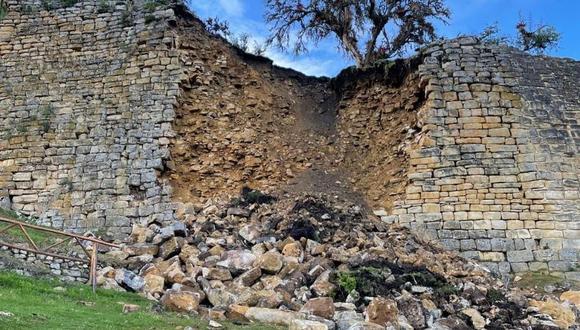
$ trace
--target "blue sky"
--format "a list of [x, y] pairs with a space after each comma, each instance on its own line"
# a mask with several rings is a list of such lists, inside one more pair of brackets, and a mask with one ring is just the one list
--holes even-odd
[[[537, 24], [551, 24], [563, 35], [558, 48], [548, 52], [548, 55], [580, 59], [580, 0], [448, 0], [447, 3], [452, 11], [452, 17], [448, 25], [439, 25], [439, 34], [446, 37], [454, 37], [460, 34], [477, 34], [490, 24], [496, 22], [504, 34], [514, 34], [516, 24], [522, 16], [526, 20], [530, 19]], [[196, 14], [202, 18], [212, 17], [216, 16], [229, 22], [232, 30], [238, 33], [248, 33], [261, 42], [268, 37], [269, 32], [264, 20], [265, 0], [190, 0], [191, 7]], [[266, 54], [276, 65], [292, 68], [310, 75], [320, 75], [333, 76], [353, 62], [337, 49], [336, 41], [330, 38], [320, 43], [308, 53], [296, 56], [292, 54], [275, 49], [269, 49]]]

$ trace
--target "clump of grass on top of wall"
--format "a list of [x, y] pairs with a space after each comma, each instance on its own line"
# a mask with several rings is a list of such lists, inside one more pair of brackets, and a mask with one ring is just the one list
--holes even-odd
[[6, 4], [5, 5], [4, 1], [0, 0], [0, 21], [7, 15], [8, 11]]
[[80, 0], [42, 0], [41, 4], [44, 9], [48, 11], [58, 8], [66, 8], [71, 7], [77, 4]]

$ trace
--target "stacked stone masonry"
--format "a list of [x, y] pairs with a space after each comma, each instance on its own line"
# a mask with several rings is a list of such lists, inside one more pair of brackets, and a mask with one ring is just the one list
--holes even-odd
[[102, 8], [102, 1], [82, 1], [71, 7], [46, 10], [40, 1], [9, 0], [8, 14], [0, 23], [0, 187], [0, 199], [15, 210], [39, 216], [44, 224], [78, 232], [105, 227], [118, 236], [129, 233], [131, 223], [155, 220], [172, 220], [173, 212], [169, 197], [169, 187], [159, 182], [158, 173], [164, 170], [164, 162], [169, 154], [167, 146], [172, 135], [171, 123], [174, 117], [180, 67], [173, 45], [174, 37], [166, 24], [173, 19], [173, 10], [159, 10], [144, 17], [121, 2]]
[[63, 281], [72, 282], [87, 282], [89, 278], [89, 270], [88, 263], [84, 262], [67, 260], [60, 258], [32, 253], [24, 250], [2, 246], [0, 249], [0, 269], [5, 268], [27, 276], [34, 275], [48, 275], [57, 277]]
[[402, 223], [418, 229], [437, 239], [449, 249], [461, 251], [462, 255], [480, 260], [493, 270], [500, 272], [544, 271], [561, 272], [577, 279], [580, 248], [579, 156], [580, 132], [578, 124], [580, 117], [580, 62], [564, 59], [531, 56], [511, 49], [478, 44], [475, 38], [462, 38], [433, 45], [423, 50], [424, 62], [419, 68], [428, 101], [421, 110], [422, 136], [418, 146], [410, 152], [411, 160], [405, 199], [399, 202], [392, 215], [384, 217], [386, 221]]

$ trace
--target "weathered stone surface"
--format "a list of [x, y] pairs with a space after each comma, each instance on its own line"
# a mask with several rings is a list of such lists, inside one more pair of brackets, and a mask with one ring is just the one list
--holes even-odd
[[484, 329], [486, 325], [486, 321], [485, 320], [482, 316], [477, 310], [472, 308], [468, 308], [463, 310], [462, 313], [470, 317], [471, 322], [475, 329]]
[[333, 317], [335, 310], [333, 299], [328, 297], [323, 297], [319, 298], [314, 298], [307, 301], [299, 312], [315, 315], [326, 319], [330, 319]]
[[236, 250], [234, 251], [228, 251], [224, 253], [221, 257], [221, 261], [217, 263], [218, 266], [226, 268], [235, 273], [238, 273], [249, 270], [252, 268], [257, 258], [251, 251], [245, 250]]
[[560, 300], [563, 301], [567, 301], [579, 307], [580, 307], [580, 291], [565, 291], [567, 292], [563, 292], [560, 296]]
[[303, 320], [297, 319], [292, 321], [287, 329], [292, 330], [328, 330], [328, 326], [326, 324], [319, 322], [307, 320]]
[[118, 284], [131, 290], [138, 292], [142, 290], [145, 284], [145, 282], [142, 277], [130, 271], [126, 270], [117, 270], [115, 273], [115, 279]]
[[161, 303], [168, 309], [172, 311], [179, 312], [187, 312], [189, 313], [197, 311], [200, 301], [200, 295], [194, 292], [184, 291], [179, 291], [171, 289], [167, 290], [161, 299]]
[[164, 287], [165, 281], [164, 277], [152, 274], [149, 274], [144, 276], [144, 282], [145, 282], [143, 290], [144, 292], [153, 294], [158, 293], [160, 294], [164, 292]]
[[283, 256], [279, 252], [273, 251], [268, 251], [259, 257], [258, 262], [262, 270], [269, 273], [277, 273], [283, 266]]
[[397, 303], [393, 300], [388, 299], [380, 297], [377, 297], [372, 300], [367, 307], [365, 314], [366, 314], [366, 320], [376, 324], [385, 326], [390, 324], [393, 325], [397, 324], [398, 314], [399, 312], [397, 307]]
[[254, 307], [250, 307], [244, 314], [248, 319], [260, 322], [289, 326], [291, 325], [293, 321], [300, 318], [298, 314], [294, 312], [273, 309]]
[[540, 312], [548, 315], [553, 318], [554, 322], [562, 329], [567, 329], [576, 323], [576, 316], [570, 307], [565, 306], [552, 299], [548, 299], [547, 301], [541, 301], [533, 300], [530, 302], [530, 306], [537, 307]]

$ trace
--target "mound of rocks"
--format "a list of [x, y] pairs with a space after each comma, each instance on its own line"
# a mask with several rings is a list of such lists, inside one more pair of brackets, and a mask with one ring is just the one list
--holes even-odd
[[190, 205], [180, 210], [181, 222], [166, 225], [151, 223], [146, 226], [134, 226], [129, 242], [122, 251], [108, 252], [115, 265], [99, 271], [98, 283], [104, 287], [139, 292], [173, 311], [198, 314], [213, 320], [229, 319], [239, 322], [257, 321], [288, 326], [293, 329], [524, 329], [556, 329], [576, 326], [579, 315], [577, 294], [570, 293], [560, 301], [548, 300], [535, 293], [508, 289], [484, 268], [443, 249], [415, 235], [405, 228], [386, 225], [359, 206], [322, 196], [303, 196], [279, 199], [246, 188], [240, 198], [228, 203], [208, 204], [202, 207]]

